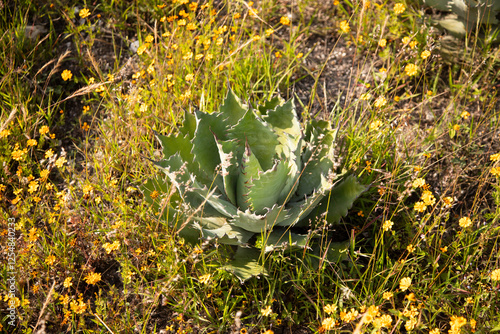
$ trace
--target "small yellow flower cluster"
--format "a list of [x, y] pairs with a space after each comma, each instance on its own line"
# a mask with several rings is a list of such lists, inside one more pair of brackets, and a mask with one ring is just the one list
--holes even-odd
[[328, 317], [324, 319], [323, 319], [322, 323], [322, 327], [320, 327], [324, 330], [333, 330], [336, 325], [336, 321], [332, 317]]
[[413, 76], [417, 74], [418, 72], [418, 66], [414, 64], [407, 64], [404, 69], [405, 73], [409, 76]]
[[209, 283], [211, 278], [211, 274], [206, 274], [199, 277], [199, 279], [200, 283], [205, 284], [205, 285]]
[[290, 25], [291, 21], [290, 21], [289, 17], [285, 16], [282, 16], [280, 19], [280, 23], [283, 25], [288, 25], [286, 26]]
[[468, 228], [468, 227], [472, 226], [472, 222], [470, 218], [468, 217], [461, 217], [459, 221], [459, 226], [463, 228]]
[[422, 55], [420, 55], [422, 59], [427, 59], [431, 54], [431, 52], [427, 50], [425, 50], [420, 54]]
[[112, 243], [105, 243], [103, 246], [103, 247], [106, 251], [108, 255], [109, 254], [115, 250], [119, 249], [120, 245], [120, 241], [116, 240]]
[[272, 314], [272, 310], [271, 306], [268, 305], [267, 307], [261, 309], [260, 312], [262, 316], [267, 317], [271, 315]]
[[450, 330], [447, 332], [450, 334], [457, 334], [461, 333], [461, 326], [462, 328], [465, 324], [466, 326], [467, 320], [463, 317], [451, 316], [450, 326], [451, 326]]
[[341, 21], [339, 27], [340, 25], [340, 30], [344, 33], [348, 33], [350, 31], [350, 27], [348, 22], [345, 20], [343, 21]]
[[345, 310], [340, 312], [340, 319], [346, 323], [349, 323], [356, 319], [356, 318], [358, 315], [359, 314], [357, 310], [353, 308], [351, 308], [347, 313]]
[[405, 8], [404, 4], [400, 3], [396, 3], [393, 8], [394, 12], [399, 15], [400, 14], [401, 14], [405, 11], [406, 7]]
[[89, 15], [90, 17], [90, 10], [86, 8], [83, 8], [83, 9], [79, 11], [79, 14], [80, 18], [84, 19], [88, 17]]
[[374, 105], [376, 108], [380, 108], [386, 105], [387, 103], [387, 99], [386, 101], [385, 97], [381, 96], [379, 97], [375, 100]]
[[64, 70], [61, 74], [62, 79], [65, 81], [67, 81], [71, 79], [73, 74], [72, 73], [71, 71], [66, 69], [67, 70]]
[[400, 282], [400, 286], [399, 286], [401, 291], [405, 291], [410, 287], [412, 283], [412, 279], [409, 277], [403, 277]]
[[394, 224], [391, 220], [387, 220], [383, 223], [382, 227], [384, 231], [390, 231], [392, 228]]
[[100, 281], [101, 281], [101, 275], [102, 274], [98, 273], [93, 272], [95, 273], [90, 273], [86, 276], [84, 278], [87, 284], [94, 285]]
[[497, 269], [493, 270], [490, 276], [492, 281], [500, 281], [500, 269]]
[[81, 314], [85, 312], [87, 308], [87, 306], [83, 301], [83, 296], [80, 294], [78, 301], [74, 301], [74, 300], [70, 302], [70, 307], [73, 312], [77, 314]]

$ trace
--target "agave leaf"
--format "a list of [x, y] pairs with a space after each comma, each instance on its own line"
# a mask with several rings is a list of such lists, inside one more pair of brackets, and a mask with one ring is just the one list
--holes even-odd
[[251, 232], [256, 233], [261, 233], [265, 231], [270, 230], [274, 226], [286, 218], [287, 218], [287, 210], [285, 210], [283, 206], [276, 204], [264, 214], [260, 215], [253, 213], [249, 210], [246, 210], [245, 212], [238, 210], [237, 215], [230, 220], [230, 224], [244, 229]]
[[219, 110], [222, 115], [224, 119], [224, 125], [228, 128], [236, 125], [239, 120], [243, 117], [248, 109], [248, 107], [242, 104], [240, 99], [235, 95], [231, 88], [229, 88], [227, 95], [224, 101]]
[[367, 188], [366, 186], [360, 184], [353, 175], [350, 175], [345, 178], [332, 189], [329, 196], [328, 200], [330, 201], [328, 208], [327, 221], [330, 223], [334, 223], [339, 221], [341, 217], [347, 215], [349, 209], [352, 207], [353, 203]]
[[285, 137], [284, 134], [288, 135], [283, 142], [278, 138], [283, 145], [289, 143], [286, 141], [291, 140], [290, 152], [293, 152], [296, 148], [302, 136], [300, 124], [295, 112], [295, 108], [293, 100], [289, 100], [289, 101], [282, 105], [278, 106], [274, 109], [268, 111], [266, 115], [263, 116], [263, 120], [272, 126], [273, 130], [277, 133], [279, 137]]
[[169, 178], [172, 183], [179, 191], [182, 197], [184, 192], [186, 184], [191, 183], [191, 174], [187, 167], [187, 165], [184, 161], [179, 153], [175, 153], [168, 158], [153, 163], [158, 167], [164, 171]]
[[241, 159], [240, 170], [237, 183], [236, 196], [238, 207], [242, 210], [247, 210], [251, 205], [248, 199], [249, 188], [250, 188], [252, 179], [258, 177], [260, 172], [262, 172], [262, 168], [257, 157], [253, 153], [250, 147], [246, 141], [245, 146], [245, 150]]
[[266, 269], [259, 263], [259, 259], [261, 254], [260, 250], [253, 248], [247, 248], [239, 247], [237, 250], [233, 260], [221, 268], [232, 273], [243, 283], [247, 280], [255, 276], [267, 275]]
[[195, 115], [185, 110], [184, 114], [184, 118], [183, 125], [179, 130], [183, 135], [188, 137], [188, 138], [192, 139], [196, 130], [196, 119]]
[[263, 105], [262, 105], [257, 108], [261, 116], [262, 115], [263, 116], [267, 114], [267, 112], [274, 109], [283, 103], [283, 100], [278, 96], [271, 99], [272, 100], [265, 101]]
[[212, 181], [214, 179], [216, 168], [220, 163], [220, 159], [216, 142], [215, 137], [221, 138], [225, 137], [225, 130], [224, 125], [219, 115], [209, 114], [197, 111], [199, 112], [196, 112], [197, 124], [195, 135], [192, 141], [193, 146], [192, 151], [195, 161], [199, 164], [200, 172], [204, 172], [203, 179]]
[[235, 205], [237, 205], [236, 196], [236, 191], [239, 173], [240, 172], [239, 165], [239, 161], [241, 161], [242, 153], [243, 149], [241, 145], [235, 140], [229, 141], [217, 141], [217, 145], [219, 153], [220, 159], [222, 161], [221, 166], [224, 185], [224, 191], [228, 199]]
[[170, 157], [176, 154], [179, 154], [183, 161], [187, 163], [189, 173], [196, 173], [198, 172], [193, 162], [194, 157], [191, 152], [193, 146], [190, 139], [187, 135], [178, 134], [174, 136], [167, 136], [156, 134], [156, 136], [162, 147], [163, 153], [165, 157]]
[[317, 122], [319, 126], [308, 133], [309, 141], [304, 151], [303, 157], [305, 166], [301, 176], [299, 185], [297, 191], [297, 196], [303, 196], [312, 193], [318, 186], [321, 181], [320, 176], [327, 176], [332, 172], [333, 166], [333, 146], [335, 139], [336, 131], [330, 130], [330, 126], [328, 122], [323, 123]]
[[228, 130], [228, 137], [231, 139], [239, 140], [239, 142], [248, 144], [258, 160], [263, 169], [267, 170], [273, 167], [276, 154], [276, 149], [279, 144], [277, 133], [274, 133], [270, 126], [258, 118], [253, 110], [248, 110], [244, 117], [232, 128]]
[[254, 234], [250, 232], [245, 230], [228, 224], [225, 218], [217, 217], [196, 217], [195, 219], [198, 223], [198, 229], [199, 227], [204, 238], [216, 238], [221, 244], [238, 245], [245, 245], [248, 241]]
[[196, 194], [200, 196], [203, 201], [207, 203], [220, 214], [228, 218], [231, 218], [237, 215], [237, 209], [232, 203], [221, 198], [221, 195], [216, 193], [214, 190], [211, 190], [206, 187], [201, 187], [195, 183], [195, 185], [190, 188], [190, 193]]
[[287, 217], [279, 222], [277, 225], [282, 226], [292, 226], [296, 224], [308, 216], [311, 211], [319, 204], [327, 192], [332, 188], [333, 184], [326, 179], [322, 174], [320, 178], [320, 183], [313, 193], [305, 198], [297, 202], [290, 202], [287, 204], [286, 211]]
[[276, 162], [276, 165], [271, 169], [259, 174], [256, 178], [252, 178], [247, 184], [248, 191], [246, 199], [250, 205], [251, 209], [258, 214], [262, 214], [266, 208], [270, 208], [275, 204], [276, 204], [283, 188], [288, 178], [289, 170], [287, 161], [281, 160]]
[[309, 235], [301, 235], [294, 233], [290, 232], [289, 229], [281, 228], [276, 228], [268, 235], [264, 235], [260, 236], [258, 242], [262, 243], [262, 247], [265, 252], [270, 252], [274, 250], [280, 248], [287, 249], [301, 249], [308, 248], [308, 240], [310, 239]]

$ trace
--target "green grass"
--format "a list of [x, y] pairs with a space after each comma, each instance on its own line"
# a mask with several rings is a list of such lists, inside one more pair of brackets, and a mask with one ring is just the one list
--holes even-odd
[[[493, 279], [492, 271], [500, 269], [500, 180], [494, 173], [499, 162], [489, 157], [499, 152], [498, 47], [468, 35], [468, 48], [459, 47], [451, 56], [442, 51], [440, 34], [418, 7], [407, 4], [403, 14], [395, 14], [392, 1], [383, 4], [342, 1], [337, 5], [310, 0], [293, 4], [269, 0], [249, 5], [243, 2], [200, 2], [196, 8], [177, 2], [115, 1], [104, 4], [78, 3], [79, 9], [88, 8], [91, 14], [83, 20], [75, 12], [73, 3], [18, 0], [13, 3], [3, 2], [0, 24], [0, 196], [1, 216], [0, 237], [4, 264], [12, 254], [8, 246], [9, 222], [15, 221], [15, 284], [16, 326], [9, 326], [8, 266], [2, 267], [0, 321], [4, 333], [61, 332], [104, 333], [224, 333], [237, 332], [320, 333], [333, 322], [331, 333], [371, 333], [390, 316], [391, 324], [380, 329], [380, 333], [422, 333], [458, 333], [451, 323], [465, 322], [460, 332], [489, 333], [500, 330], [500, 282]], [[163, 158], [153, 131], [168, 134], [178, 130], [185, 110], [216, 111], [229, 87], [254, 106], [276, 95], [295, 97], [294, 85], [299, 85], [311, 76], [310, 101], [296, 101], [303, 120], [324, 117], [340, 127], [338, 154], [342, 165], [370, 187], [338, 225], [331, 227], [339, 241], [349, 241], [348, 260], [314, 268], [302, 258], [278, 251], [266, 263], [269, 275], [242, 283], [216, 265], [225, 259], [226, 249], [208, 242], [194, 247], [178, 237], [168, 222], [157, 219], [138, 189], [147, 178], [160, 176], [149, 160]], [[353, 94], [331, 111], [318, 112], [319, 99], [334, 100], [336, 92], [323, 93], [321, 73], [331, 59], [314, 68], [308, 60], [324, 31], [336, 47], [353, 46], [366, 77], [358, 71], [346, 93]], [[46, 28], [33, 40], [24, 31], [34, 25]], [[129, 46], [135, 39], [144, 48], [143, 53], [132, 52]], [[418, 66], [417, 74], [409, 76], [405, 69], [409, 63]], [[399, 283], [408, 276], [412, 284], [404, 292]], [[341, 32], [340, 21], [349, 21], [350, 32]], [[279, 22], [292, 9], [291, 25]], [[415, 210], [415, 203], [428, 201], [422, 213]], [[458, 222], [468, 216], [473, 224], [464, 228]], [[61, 73], [70, 69], [72, 78], [64, 82]], [[385, 221], [394, 222], [390, 230], [383, 231]], [[432, 55], [424, 60], [421, 54], [428, 49]], [[271, 314], [264, 316], [261, 312], [270, 306]], [[366, 311], [373, 305], [379, 308], [377, 312]], [[416, 188], [418, 177], [426, 180]], [[93, 283], [92, 273], [101, 274]]]

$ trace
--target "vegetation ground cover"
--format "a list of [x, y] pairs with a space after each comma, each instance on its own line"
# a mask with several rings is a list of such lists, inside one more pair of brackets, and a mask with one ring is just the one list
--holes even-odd
[[[452, 38], [432, 24], [438, 12], [407, 1], [199, 1], [111, 1], [99, 2], [19, 0], [1, 3], [0, 68], [0, 183], [2, 270], [1, 331], [8, 333], [134, 333], [469, 333], [491, 333], [500, 330], [499, 190], [500, 166], [498, 79], [498, 48], [472, 33], [463, 40]], [[230, 88], [253, 106], [275, 97], [294, 98], [302, 122], [326, 118], [340, 129], [336, 152], [340, 169], [350, 170], [367, 189], [340, 223], [329, 227], [333, 240], [350, 243], [344, 261], [324, 262], [318, 268], [286, 252], [277, 252], [265, 263], [268, 274], [243, 283], [216, 265], [228, 250], [212, 242], [192, 246], [177, 235], [168, 223], [157, 218], [139, 190], [144, 181], [159, 174], [149, 159], [161, 160], [162, 152], [153, 133], [173, 134], [181, 127], [185, 110], [215, 111]], [[15, 310], [15, 326], [9, 325], [12, 305]], [[16, 233], [9, 237], [12, 222]]]

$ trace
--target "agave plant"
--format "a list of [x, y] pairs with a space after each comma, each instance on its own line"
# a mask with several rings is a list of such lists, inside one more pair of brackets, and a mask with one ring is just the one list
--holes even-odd
[[456, 37], [463, 37], [474, 29], [486, 26], [493, 28], [486, 36], [493, 41], [499, 41], [500, 17], [500, 0], [414, 0], [419, 3], [443, 12], [451, 13], [435, 22]]
[[[156, 135], [162, 146], [165, 159], [154, 162], [165, 174], [168, 180], [161, 177], [147, 182], [143, 189], [146, 198], [179, 232], [182, 237], [194, 242], [204, 239], [217, 239], [218, 243], [238, 246], [233, 261], [223, 267], [238, 276], [242, 281], [265, 271], [258, 260], [260, 256], [277, 248], [302, 249], [311, 246], [312, 229], [318, 221], [331, 223], [336, 222], [347, 213], [353, 202], [365, 189], [355, 178], [344, 173], [336, 174], [334, 166], [334, 147], [336, 132], [327, 121], [311, 121], [302, 129], [292, 101], [284, 102], [278, 97], [255, 109], [245, 106], [230, 89], [219, 111], [211, 114], [197, 111], [193, 114], [186, 112], [183, 125], [177, 134], [168, 136]], [[170, 184], [176, 188], [177, 195], [170, 195]], [[169, 197], [168, 204], [160, 195]]]

